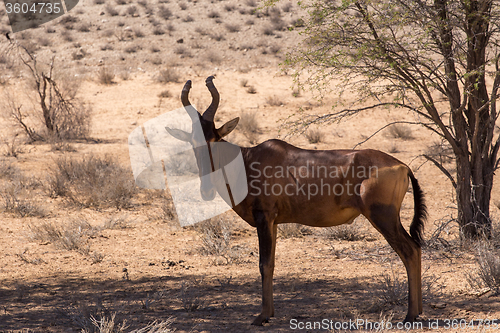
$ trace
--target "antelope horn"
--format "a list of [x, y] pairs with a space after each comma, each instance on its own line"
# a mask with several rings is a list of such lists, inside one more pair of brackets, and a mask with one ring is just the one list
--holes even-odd
[[182, 90], [181, 96], [181, 100], [184, 107], [190, 106], [191, 104], [188, 98], [189, 91], [190, 91], [192, 84], [191, 80], [188, 80], [185, 84]]
[[191, 80], [188, 80], [185, 84], [182, 91], [181, 96], [181, 100], [184, 107], [186, 111], [192, 120], [193, 121], [199, 121], [199, 113], [192, 107], [190, 102], [188, 98], [188, 95], [191, 88], [192, 84]]
[[206, 85], [210, 92], [212, 96], [212, 102], [205, 112], [204, 111], [203, 117], [205, 120], [213, 122], [215, 114], [219, 105], [220, 97], [218, 92], [214, 84], [213, 83], [214, 76], [209, 76], [206, 80]]

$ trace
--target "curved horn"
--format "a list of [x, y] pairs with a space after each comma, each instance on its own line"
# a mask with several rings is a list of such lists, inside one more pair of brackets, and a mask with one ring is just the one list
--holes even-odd
[[205, 120], [213, 122], [214, 121], [214, 117], [217, 110], [219, 104], [220, 98], [219, 94], [214, 84], [213, 83], [214, 76], [209, 76], [206, 80], [206, 85], [210, 92], [212, 96], [212, 102], [205, 112], [204, 111], [203, 117]]
[[193, 121], [199, 121], [199, 116], [200, 116], [197, 110], [193, 107], [192, 107], [190, 102], [188, 98], [188, 95], [191, 88], [192, 84], [191, 80], [188, 80], [185, 84], [182, 91], [181, 96], [181, 100], [184, 107], [186, 111], [190, 117]]
[[185, 84], [182, 90], [181, 96], [181, 100], [184, 107], [190, 106], [191, 104], [188, 98], [189, 91], [190, 91], [192, 84], [191, 80], [188, 80]]

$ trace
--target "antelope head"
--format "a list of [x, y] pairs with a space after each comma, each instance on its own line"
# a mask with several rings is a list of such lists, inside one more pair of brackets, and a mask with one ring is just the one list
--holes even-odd
[[[215, 169], [214, 160], [211, 149], [214, 143], [223, 141], [222, 139], [234, 130], [239, 120], [238, 117], [227, 122], [219, 128], [215, 127], [214, 118], [219, 104], [220, 98], [219, 94], [213, 83], [214, 76], [211, 76], [206, 79], [206, 85], [210, 92], [212, 97], [212, 101], [210, 105], [202, 115], [192, 106], [188, 98], [192, 83], [189, 79], [184, 86], [181, 95], [181, 100], [185, 109], [192, 121], [192, 128], [191, 133], [178, 129], [173, 129], [166, 127], [167, 132], [178, 140], [189, 142], [193, 147], [198, 167], [201, 184], [200, 190], [202, 198], [207, 201], [213, 200], [216, 194], [216, 188], [212, 179]], [[201, 132], [199, 129], [201, 125]]]

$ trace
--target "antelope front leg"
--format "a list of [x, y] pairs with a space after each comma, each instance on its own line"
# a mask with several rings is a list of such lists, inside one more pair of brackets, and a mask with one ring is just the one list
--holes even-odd
[[275, 253], [277, 229], [277, 225], [273, 225], [273, 221], [268, 221], [263, 214], [254, 213], [254, 216], [258, 215], [260, 220], [257, 224], [257, 228], [259, 243], [259, 267], [262, 279], [262, 311], [252, 323], [254, 325], [262, 326], [263, 322], [268, 322], [270, 317], [274, 317], [273, 286], [273, 278], [275, 257]]

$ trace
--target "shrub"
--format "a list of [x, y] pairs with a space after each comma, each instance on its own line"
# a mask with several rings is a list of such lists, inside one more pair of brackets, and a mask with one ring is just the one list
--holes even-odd
[[389, 134], [394, 138], [399, 138], [404, 140], [408, 140], [413, 139], [412, 131], [410, 126], [403, 124], [394, 124], [389, 127]]
[[219, 18], [220, 16], [220, 14], [216, 11], [213, 10], [209, 12], [208, 15], [209, 18]]
[[500, 251], [493, 249], [489, 245], [489, 244], [481, 243], [477, 246], [476, 254], [477, 272], [467, 274], [467, 280], [473, 288], [482, 288], [486, 287], [498, 294], [500, 293]]
[[118, 16], [119, 14], [119, 13], [115, 8], [115, 7], [109, 4], [108, 4], [105, 9], [108, 15], [111, 16]]
[[225, 25], [225, 27], [228, 31], [232, 33], [237, 32], [240, 30], [240, 29], [239, 25], [235, 24], [231, 24], [229, 23]]
[[341, 240], [350, 241], [357, 241], [366, 238], [366, 235], [361, 231], [358, 223], [353, 223], [349, 224], [344, 224], [323, 229], [325, 236], [329, 239]]
[[313, 144], [322, 142], [324, 138], [324, 133], [318, 129], [309, 129], [305, 134], [306, 137], [309, 142], [309, 143]]
[[231, 224], [226, 220], [220, 217], [216, 217], [197, 224], [195, 228], [200, 235], [202, 244], [201, 249], [201, 253], [205, 255], [217, 255], [221, 256], [227, 253], [230, 247], [232, 228]]
[[158, 15], [165, 20], [167, 20], [172, 16], [172, 12], [166, 7], [162, 5], [159, 8], [159, 10]]
[[178, 72], [175, 68], [168, 68], [166, 69], [160, 70], [159, 74], [157, 78], [158, 82], [163, 83], [168, 83], [172, 82], [176, 83], [180, 81], [180, 76]]
[[102, 158], [91, 154], [83, 157], [81, 159], [73, 158], [61, 158], [56, 161], [55, 169], [49, 178], [48, 187], [51, 197], [60, 196], [79, 206], [97, 209], [104, 207], [115, 207], [118, 209], [130, 207], [132, 198], [136, 192], [135, 184], [129, 170], [121, 167], [109, 155]]
[[240, 120], [238, 124], [238, 127], [244, 134], [251, 143], [256, 143], [258, 139], [258, 135], [260, 134], [260, 127], [255, 112], [243, 112], [240, 116]]
[[385, 303], [393, 305], [401, 305], [405, 304], [405, 300], [407, 297], [408, 289], [407, 280], [399, 278], [393, 270], [391, 270], [392, 274], [386, 273], [382, 275], [382, 299]]
[[114, 72], [108, 69], [108, 68], [104, 66], [100, 68], [98, 72], [98, 82], [105, 85], [110, 85], [114, 83], [114, 80], [115, 76]]
[[292, 238], [299, 238], [303, 236], [302, 230], [303, 226], [299, 224], [295, 223], [287, 223], [285, 224], [280, 224], [278, 227], [278, 233], [281, 237], [285, 239]]

